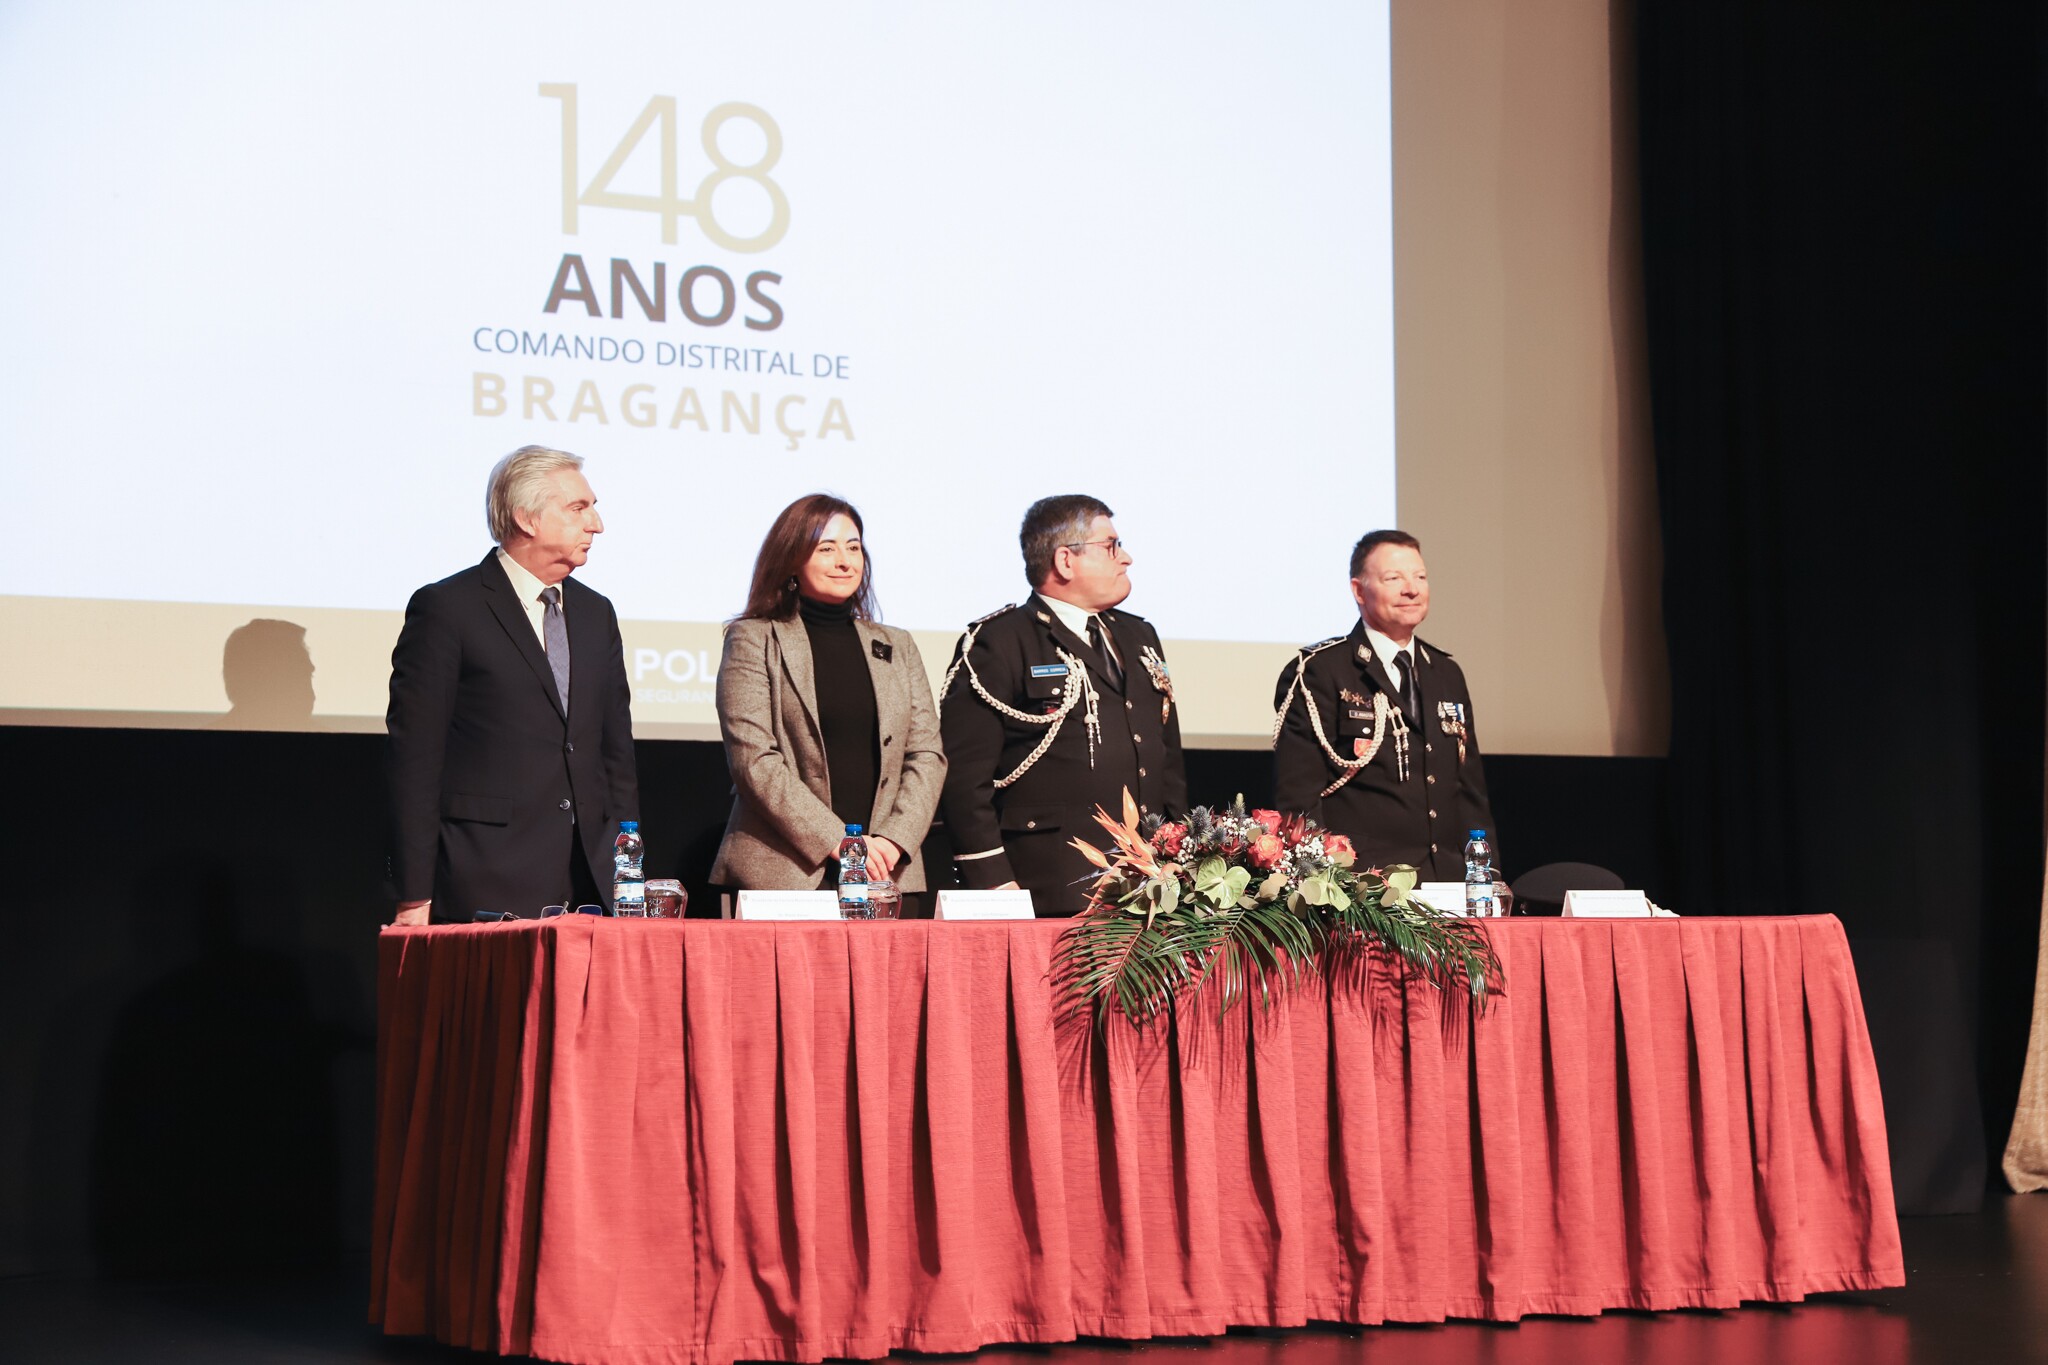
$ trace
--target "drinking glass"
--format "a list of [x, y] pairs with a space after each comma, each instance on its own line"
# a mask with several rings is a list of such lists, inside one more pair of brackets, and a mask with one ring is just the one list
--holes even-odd
[[651, 879], [646, 882], [646, 914], [648, 918], [682, 918], [687, 906], [687, 892], [678, 879]]

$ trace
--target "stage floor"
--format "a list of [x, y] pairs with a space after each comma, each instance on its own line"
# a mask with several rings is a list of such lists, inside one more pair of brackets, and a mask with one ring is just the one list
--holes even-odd
[[[1557, 1365], [1686, 1365], [1734, 1362], [1864, 1365], [2048, 1362], [2048, 1195], [1991, 1198], [1976, 1216], [1901, 1219], [1909, 1282], [1905, 1289], [1824, 1296], [1794, 1307], [1752, 1307], [1733, 1312], [1611, 1313], [1596, 1319], [1529, 1318], [1514, 1326], [1455, 1323], [1439, 1327], [1309, 1328], [1279, 1332], [1235, 1332], [1222, 1339], [991, 1348], [970, 1359], [1047, 1365], [1138, 1365], [1132, 1357], [1153, 1356], [1150, 1365]], [[358, 1362], [477, 1363], [490, 1358], [417, 1340], [387, 1339], [366, 1323], [367, 1269], [361, 1266], [316, 1277], [264, 1281], [107, 1284], [42, 1277], [0, 1280], [0, 1361], [40, 1365], [352, 1365]]]

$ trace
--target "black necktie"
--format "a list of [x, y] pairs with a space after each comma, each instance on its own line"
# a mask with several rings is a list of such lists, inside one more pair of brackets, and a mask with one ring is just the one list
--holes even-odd
[[1420, 724], [1420, 704], [1413, 656], [1409, 651], [1403, 650], [1396, 653], [1397, 680], [1401, 688], [1403, 707], [1411, 724]]
[[1117, 690], [1122, 691], [1125, 681], [1121, 664], [1107, 641], [1099, 617], [1092, 615], [1087, 619], [1087, 641], [1100, 658], [1106, 674]]
[[564, 711], [567, 711], [570, 677], [570, 661], [565, 619], [560, 605], [561, 593], [559, 587], [549, 585], [540, 596], [545, 605], [543, 633], [545, 650]]

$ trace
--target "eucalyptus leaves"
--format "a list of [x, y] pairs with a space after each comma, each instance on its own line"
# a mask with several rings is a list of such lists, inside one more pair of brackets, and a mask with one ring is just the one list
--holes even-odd
[[1223, 1011], [1254, 990], [1262, 1002], [1346, 954], [1384, 952], [1399, 958], [1416, 974], [1444, 991], [1466, 989], [1481, 1007], [1502, 988], [1500, 961], [1480, 925], [1444, 915], [1408, 896], [1417, 879], [1413, 867], [1355, 870], [1356, 854], [1349, 841], [1303, 818], [1266, 810], [1246, 811], [1241, 796], [1225, 810], [1196, 807], [1179, 823], [1141, 817], [1127, 791], [1121, 821], [1098, 809], [1097, 819], [1114, 843], [1108, 854], [1077, 838], [1071, 843], [1100, 869], [1088, 911], [1059, 939], [1053, 973], [1071, 994], [1102, 1017], [1113, 1008], [1140, 1023], [1213, 986]]

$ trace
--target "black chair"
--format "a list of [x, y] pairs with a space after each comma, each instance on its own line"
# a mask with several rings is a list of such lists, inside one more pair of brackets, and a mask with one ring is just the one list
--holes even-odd
[[1595, 865], [1576, 862], [1554, 862], [1526, 871], [1511, 884], [1515, 900], [1513, 913], [1518, 916], [1561, 916], [1566, 892], [1574, 890], [1625, 890], [1623, 879], [1611, 870]]

